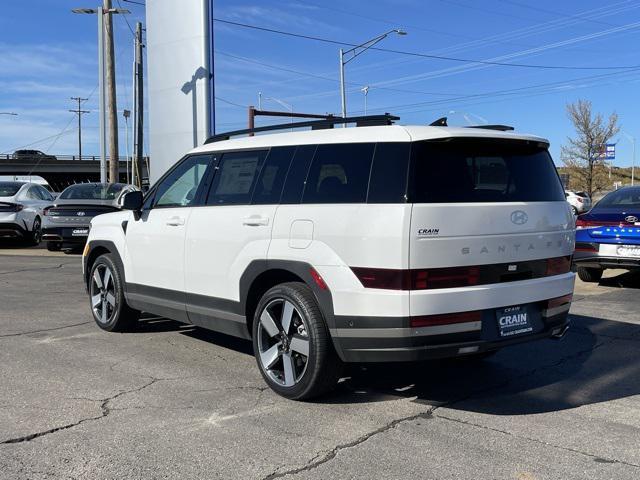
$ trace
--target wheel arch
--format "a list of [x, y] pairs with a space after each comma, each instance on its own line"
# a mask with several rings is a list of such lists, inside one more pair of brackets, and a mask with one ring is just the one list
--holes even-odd
[[[240, 285], [241, 310], [246, 318], [247, 328], [251, 336], [254, 313], [260, 299], [270, 288], [279, 284], [293, 281], [297, 281], [305, 284], [311, 289], [323, 315], [325, 322], [330, 330], [335, 328], [334, 314], [332, 296], [329, 289], [320, 288], [313, 278], [311, 272], [314, 268], [306, 262], [279, 260], [253, 261], [247, 268], [241, 278]], [[332, 338], [336, 350], [342, 358], [342, 353], [337, 342]]]
[[117, 248], [113, 242], [107, 241], [100, 240], [96, 241], [90, 241], [88, 252], [83, 263], [83, 275], [85, 287], [88, 291], [89, 274], [95, 261], [100, 255], [107, 254], [112, 254], [120, 272], [123, 281], [123, 285], [126, 285], [125, 270]]

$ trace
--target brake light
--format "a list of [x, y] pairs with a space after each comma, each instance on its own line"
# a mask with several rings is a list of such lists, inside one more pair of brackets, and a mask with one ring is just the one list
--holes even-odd
[[369, 288], [400, 290], [408, 290], [409, 284], [409, 270], [402, 270], [375, 268], [351, 267], [351, 269], [364, 287]]
[[571, 256], [566, 256], [562, 257], [551, 258], [547, 259], [546, 276], [558, 275], [570, 272], [571, 260]]
[[548, 309], [557, 307], [571, 302], [572, 300], [572, 294], [568, 294], [563, 296], [547, 300], [547, 307]]
[[599, 247], [595, 244], [590, 243], [576, 242], [575, 251], [580, 252], [597, 252]]
[[482, 313], [481, 311], [472, 311], [468, 312], [464, 312], [448, 314], [420, 316], [411, 317], [410, 322], [410, 327], [415, 328], [430, 326], [445, 325], [472, 322], [477, 322], [481, 321]]
[[578, 197], [576, 199], [579, 203], [583, 203], [584, 201], [582, 198]]
[[470, 267], [463, 267], [443, 268], [416, 270], [411, 270], [411, 277], [410, 288], [413, 290], [418, 290], [440, 288], [451, 288], [477, 285], [480, 278], [480, 269], [475, 265]]
[[43, 210], [43, 216], [47, 216], [49, 213], [49, 209], [52, 207], [45, 207]]
[[576, 229], [586, 228], [606, 226], [625, 226], [625, 222], [615, 221], [603, 221], [585, 220], [579, 217], [578, 217], [576, 221]]

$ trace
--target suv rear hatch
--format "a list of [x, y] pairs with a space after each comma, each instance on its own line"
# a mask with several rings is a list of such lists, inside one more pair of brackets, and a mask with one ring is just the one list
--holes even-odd
[[451, 138], [443, 140], [416, 142], [412, 147], [408, 194], [412, 209], [409, 264], [414, 278], [411, 289], [438, 288], [475, 285], [528, 279], [568, 271], [569, 261], [573, 248], [573, 217], [565, 200], [564, 191], [545, 143], [535, 141], [477, 138]]

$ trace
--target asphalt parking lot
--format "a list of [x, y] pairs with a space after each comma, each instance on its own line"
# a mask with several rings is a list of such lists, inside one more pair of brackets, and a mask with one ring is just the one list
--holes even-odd
[[549, 340], [507, 348], [483, 363], [443, 362], [352, 369], [334, 394], [311, 403], [288, 402], [271, 392], [262, 381], [248, 343], [158, 318], [146, 318], [136, 333], [108, 334], [93, 325], [81, 280], [79, 255], [52, 254], [41, 249], [18, 250], [1, 248], [0, 261], [0, 478], [181, 478], [265, 479], [286, 478], [571, 479], [595, 478], [640, 479], [640, 276], [609, 271], [599, 286], [578, 283], [572, 313], [572, 329], [562, 341]]

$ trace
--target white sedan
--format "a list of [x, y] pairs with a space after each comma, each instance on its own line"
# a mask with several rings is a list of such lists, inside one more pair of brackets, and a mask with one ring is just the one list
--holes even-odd
[[5, 238], [20, 239], [32, 245], [39, 245], [42, 234], [42, 223], [43, 209], [51, 204], [54, 200], [51, 194], [43, 187], [35, 183], [15, 181], [0, 181], [0, 239]]

